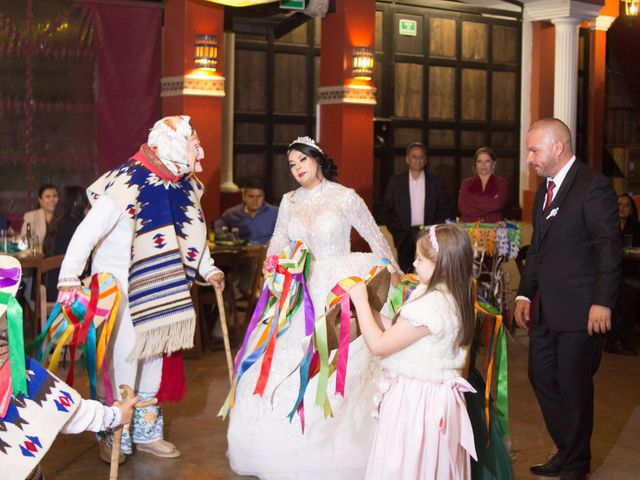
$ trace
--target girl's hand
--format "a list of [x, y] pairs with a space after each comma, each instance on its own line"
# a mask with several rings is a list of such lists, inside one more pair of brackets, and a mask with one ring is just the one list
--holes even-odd
[[368, 295], [366, 286], [364, 282], [359, 282], [353, 286], [349, 289], [349, 293], [351, 301], [356, 305], [368, 304]]
[[120, 409], [122, 414], [122, 425], [125, 425], [131, 423], [133, 412], [135, 406], [140, 400], [138, 396], [133, 397], [122, 401], [117, 401], [113, 404]]

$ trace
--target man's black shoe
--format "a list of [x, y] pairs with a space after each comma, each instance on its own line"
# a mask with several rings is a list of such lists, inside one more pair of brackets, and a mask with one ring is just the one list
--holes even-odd
[[562, 465], [557, 456], [553, 456], [547, 463], [543, 464], [534, 465], [530, 467], [531, 473], [535, 475], [549, 477], [556, 477], [561, 475], [562, 469]]
[[638, 351], [634, 348], [627, 345], [621, 340], [616, 340], [605, 343], [605, 352], [623, 355], [634, 356], [638, 355]]

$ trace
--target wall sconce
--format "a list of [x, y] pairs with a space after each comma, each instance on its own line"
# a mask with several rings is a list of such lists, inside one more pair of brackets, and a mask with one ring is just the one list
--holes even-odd
[[216, 35], [200, 34], [195, 34], [195, 58], [194, 60], [195, 68], [209, 69], [214, 71], [217, 69], [218, 53], [218, 38]]
[[622, 0], [625, 4], [625, 12], [627, 16], [637, 16], [639, 12], [640, 8], [640, 0]]
[[352, 74], [353, 78], [365, 80], [371, 80], [373, 74], [374, 56], [373, 49], [369, 47], [353, 47], [352, 70]]

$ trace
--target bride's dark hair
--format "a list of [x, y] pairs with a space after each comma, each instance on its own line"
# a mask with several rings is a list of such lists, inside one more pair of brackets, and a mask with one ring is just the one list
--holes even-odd
[[297, 150], [304, 154], [308, 157], [312, 157], [316, 162], [322, 171], [324, 178], [330, 181], [334, 181], [338, 174], [337, 171], [337, 167], [332, 158], [313, 147], [305, 143], [295, 143], [290, 144], [287, 150], [287, 157], [292, 150]]

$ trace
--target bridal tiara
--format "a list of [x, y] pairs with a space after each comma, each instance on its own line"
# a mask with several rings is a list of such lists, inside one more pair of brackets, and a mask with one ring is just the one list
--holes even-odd
[[313, 148], [317, 150], [323, 155], [325, 155], [321, 148], [318, 145], [315, 141], [315, 140], [308, 136], [303, 136], [305, 137], [300, 137], [296, 138], [293, 142], [290, 143], [289, 148], [290, 148], [295, 144], [304, 144]]

